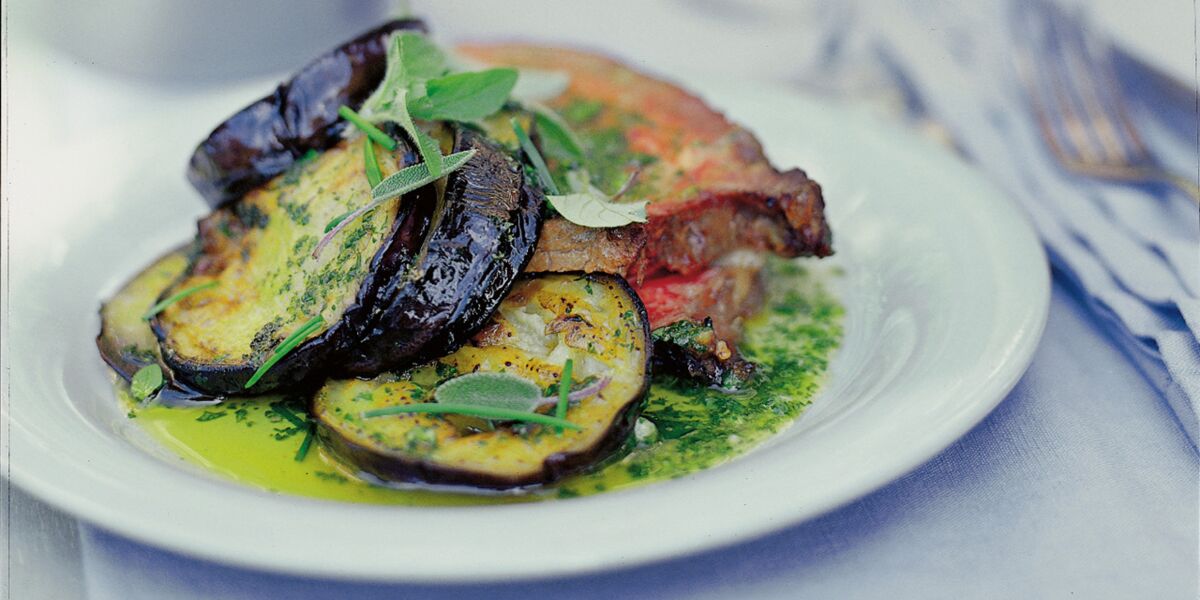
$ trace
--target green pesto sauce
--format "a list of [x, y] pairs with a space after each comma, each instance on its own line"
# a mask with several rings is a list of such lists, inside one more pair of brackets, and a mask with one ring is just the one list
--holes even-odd
[[[653, 172], [646, 169], [657, 161], [657, 156], [635, 152], [630, 149], [626, 133], [630, 127], [641, 122], [641, 116], [635, 113], [619, 112], [598, 102], [583, 100], [574, 100], [562, 109], [561, 115], [577, 136], [582, 148], [593, 185], [608, 194], [613, 194], [622, 187], [635, 170], [643, 170], [637, 181], [626, 193], [626, 197], [633, 199], [642, 197], [652, 185]], [[555, 179], [561, 179], [560, 185], [565, 185], [566, 166], [550, 158]]]
[[768, 268], [768, 303], [760, 314], [747, 322], [741, 351], [758, 365], [758, 374], [742, 391], [730, 393], [664, 377], [654, 378], [642, 418], [655, 426], [656, 434], [638, 440], [633, 435], [622, 450], [594, 470], [549, 486], [514, 494], [461, 490], [449, 491], [411, 486], [402, 489], [375, 485], [357, 477], [354, 470], [326, 454], [315, 439], [302, 461], [295, 460], [309, 428], [303, 401], [265, 396], [201, 408], [135, 407], [124, 385], [117, 390], [129, 409], [129, 417], [162, 444], [203, 469], [244, 484], [276, 492], [351, 502], [405, 505], [459, 505], [501, 503], [575, 497], [678, 477], [722, 463], [749, 449], [791, 424], [809, 403], [820, 386], [829, 361], [842, 336], [842, 307], [813, 274], [798, 261], [770, 260]]
[[[634, 200], [650, 195], [659, 176], [656, 167], [658, 156], [633, 151], [629, 146], [627, 132], [633, 126], [643, 122], [642, 117], [635, 113], [618, 111], [597, 101], [573, 100], [558, 111], [580, 143], [586, 165], [577, 164], [554, 144], [539, 137], [539, 144], [552, 176], [560, 190], [570, 189], [566, 178], [567, 172], [581, 165], [588, 170], [592, 184], [607, 194], [614, 194], [625, 185], [634, 171], [640, 171], [638, 178], [622, 197], [627, 200]], [[517, 110], [504, 110], [484, 120], [480, 125], [488, 137], [500, 143], [514, 156], [520, 151], [510, 121], [514, 117], [526, 131], [536, 132], [531, 114]], [[537, 180], [531, 171], [528, 176]]]

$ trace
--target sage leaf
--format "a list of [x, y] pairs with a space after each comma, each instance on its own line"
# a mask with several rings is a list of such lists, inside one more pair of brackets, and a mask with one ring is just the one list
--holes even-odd
[[143, 402], [155, 394], [164, 384], [164, 376], [161, 368], [156, 362], [145, 366], [141, 368], [136, 372], [131, 380], [130, 389], [131, 394], [136, 401]]
[[500, 110], [508, 98], [518, 79], [517, 71], [510, 68], [496, 68], [473, 72], [456, 73], [425, 81], [425, 95], [411, 99], [408, 107], [411, 115], [417, 119], [468, 122], [479, 120]]
[[401, 77], [406, 79], [406, 83], [434, 78], [445, 74], [449, 66], [449, 62], [445, 53], [424, 34], [408, 31], [404, 31], [394, 36], [392, 48], [399, 46], [399, 61], [403, 67]]
[[397, 91], [406, 90], [418, 82], [443, 75], [447, 68], [447, 59], [440, 49], [421, 34], [412, 32], [401, 32], [393, 35], [387, 53], [385, 74], [380, 84], [364, 102], [360, 112], [375, 122], [378, 114], [392, 108], [395, 103]]
[[430, 136], [416, 126], [407, 108], [407, 91], [401, 89], [397, 94], [397, 105], [393, 112], [396, 122], [406, 131], [416, 144], [419, 152], [428, 168], [429, 173], [435, 178], [441, 176], [443, 167], [442, 157], [438, 143]]
[[648, 202], [644, 200], [631, 202], [613, 202], [606, 195], [589, 192], [560, 195], [547, 195], [546, 199], [561, 216], [571, 222], [585, 227], [598, 228], [618, 227], [636, 222], [643, 223], [647, 221], [646, 207]]
[[566, 179], [573, 192], [565, 195], [547, 195], [547, 200], [559, 214], [571, 222], [584, 226], [596, 228], [616, 227], [635, 222], [647, 222], [646, 207], [649, 201], [618, 202], [591, 184], [589, 172], [585, 169], [578, 168], [567, 172]]
[[532, 412], [542, 400], [541, 390], [537, 384], [525, 378], [510, 374], [481, 372], [462, 375], [442, 383], [435, 391], [435, 401], [440, 404], [447, 404], [501, 409], [524, 412]]
[[[388, 177], [372, 190], [372, 198], [374, 202], [381, 202], [392, 199], [435, 181], [440, 176], [433, 174], [426, 162], [404, 168]], [[446, 175], [461, 168], [478, 152], [473, 149], [456, 153], [446, 156], [441, 175]]]
[[325, 226], [325, 233], [314, 249], [312, 256], [317, 258], [330, 241], [350, 224], [371, 210], [388, 201], [433, 182], [442, 176], [457, 170], [467, 163], [477, 150], [470, 150], [452, 154], [446, 157], [442, 172], [435, 176], [430, 171], [428, 163], [421, 163], [404, 168], [381, 181], [372, 191], [372, 201], [362, 207], [336, 217]]

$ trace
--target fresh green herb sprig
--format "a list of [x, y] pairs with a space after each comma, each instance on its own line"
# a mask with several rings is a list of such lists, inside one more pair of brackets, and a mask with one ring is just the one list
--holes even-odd
[[417, 126], [414, 120], [475, 122], [497, 112], [504, 106], [517, 82], [518, 72], [514, 69], [496, 68], [470, 72], [450, 73], [451, 62], [443, 51], [421, 33], [403, 32], [391, 36], [384, 76], [380, 84], [365, 101], [358, 112], [343, 104], [337, 112], [372, 140], [392, 152], [397, 148], [397, 142], [377, 127], [376, 123], [393, 122], [400, 126], [413, 141], [423, 161], [383, 180], [373, 145], [364, 141], [365, 172], [372, 189], [372, 202], [364, 207], [341, 214], [329, 222], [324, 229], [325, 235], [312, 252], [315, 259], [334, 236], [349, 223], [381, 203], [434, 181], [460, 167], [472, 156], [461, 153], [443, 157], [438, 141]]
[[[560, 381], [558, 387], [558, 401], [556, 407], [555, 414], [556, 418], [565, 420], [567, 413], [572, 382], [573, 360], [567, 357], [564, 364]], [[558, 432], [561, 433], [561, 427]]]
[[[589, 175], [585, 169], [578, 169], [567, 172], [566, 178], [573, 191], [564, 195], [548, 195], [547, 200], [558, 213], [569, 221], [586, 227], [597, 228], [618, 227], [637, 222], [642, 223], [647, 222], [646, 200], [627, 202], [615, 202], [615, 197], [609, 196], [591, 184]], [[618, 192], [617, 196], [623, 194], [629, 187], [628, 183]]]
[[354, 125], [370, 139], [374, 141], [390, 151], [394, 151], [397, 146], [397, 142], [384, 132], [368, 121], [348, 106], [343, 105], [338, 108], [338, 114]]
[[520, 421], [558, 427], [575, 430], [583, 430], [581, 426], [563, 419], [539, 413], [508, 409], [470, 405], [433, 403], [398, 405], [361, 412], [361, 418], [372, 418], [392, 415], [417, 413], [440, 414], [459, 414], [493, 420]]
[[321, 327], [324, 322], [321, 316], [317, 315], [302, 325], [277, 346], [272, 354], [256, 371], [244, 385], [244, 389], [249, 389], [254, 385], [277, 363], [292, 350], [301, 343], [312, 333]]
[[444, 52], [423, 35], [415, 32], [401, 32], [393, 35], [388, 49], [385, 73], [382, 82], [367, 99], [361, 109], [363, 118], [375, 123], [389, 121], [397, 123], [415, 143], [431, 174], [436, 177], [442, 174], [441, 153], [437, 141], [416, 126], [414, 120], [471, 122], [482, 119], [500, 110], [508, 99], [519, 77], [515, 69], [497, 68], [471, 72], [449, 73], [451, 64]]
[[373, 141], [369, 136], [364, 136], [363, 148], [365, 173], [369, 186], [373, 189], [378, 186], [382, 179], [382, 175], [381, 170], [375, 150]]
[[198, 292], [218, 286], [219, 282], [214, 280], [204, 283], [188, 287], [153, 305], [147, 312], [142, 315], [143, 320], [148, 321], [168, 307]]
[[552, 109], [539, 103], [533, 102], [522, 103], [524, 108], [533, 114], [536, 127], [540, 138], [547, 145], [547, 153], [553, 157], [563, 159], [581, 166], [585, 160], [582, 144], [565, 120]]
[[315, 434], [315, 425], [310, 422], [307, 426], [306, 433], [294, 457], [294, 462], [303, 462], [305, 459], [308, 453]]
[[135, 373], [130, 382], [130, 392], [134, 399], [140, 402], [144, 402], [154, 395], [164, 384], [164, 376], [161, 367], [156, 363], [152, 363], [141, 368]]
[[[565, 219], [581, 226], [593, 228], [619, 227], [636, 222], [647, 222], [646, 208], [648, 201], [618, 202], [614, 200], [626, 191], [636, 174], [630, 180], [615, 196], [609, 196], [592, 185], [587, 170], [580, 166], [567, 172], [566, 179], [571, 189], [570, 193], [562, 194], [553, 179], [541, 153], [518, 122], [513, 118], [511, 124], [523, 152], [533, 167], [544, 189], [549, 192], [546, 196], [547, 202]], [[554, 125], [562, 130], [556, 134], [560, 144], [569, 137], [564, 122]]]
[[306, 427], [309, 423], [300, 417], [283, 403], [281, 402], [271, 403], [271, 410], [289, 422], [296, 427]]
[[553, 195], [559, 194], [559, 190], [552, 177], [546, 162], [526, 131], [522, 127], [514, 117], [510, 122], [521, 149], [533, 167], [542, 186]]
[[[381, 181], [372, 191], [372, 200], [362, 207], [335, 217], [325, 228], [325, 234], [315, 247], [312, 254], [313, 258], [318, 258], [323, 250], [333, 238], [351, 223], [383, 203], [436, 181], [441, 176], [435, 176], [429, 170], [426, 162], [404, 168]], [[476, 149], [451, 154], [445, 158], [444, 174], [457, 170], [475, 155]]]
[[526, 378], [509, 373], [476, 372], [458, 376], [443, 382], [437, 386], [435, 393], [435, 401], [439, 403], [477, 406], [534, 412], [543, 400], [540, 387], [534, 382]]

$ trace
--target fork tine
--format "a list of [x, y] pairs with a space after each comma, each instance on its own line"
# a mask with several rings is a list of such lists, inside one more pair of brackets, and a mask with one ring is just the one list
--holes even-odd
[[1129, 183], [1163, 182], [1183, 192], [1194, 202], [1200, 205], [1200, 187], [1194, 178], [1164, 169], [1146, 145], [1130, 115], [1109, 54], [1096, 61], [1096, 42], [1081, 28], [1069, 22], [1071, 14], [1050, 2], [1032, 1], [1014, 4], [1014, 26], [1025, 37], [1015, 47], [1014, 64], [1043, 140], [1060, 165], [1082, 175]]
[[1063, 94], [1067, 99], [1064, 105], [1069, 107], [1064, 111], [1072, 120], [1079, 155], [1088, 163], [1118, 161], [1124, 156], [1112, 126], [1096, 126], [1098, 120], [1106, 124], [1094, 83], [1089, 77], [1089, 58], [1081, 37], [1074, 35], [1080, 31], [1064, 21], [1068, 17], [1061, 8], [1053, 7], [1050, 10], [1049, 31], [1058, 50], [1053, 61], [1058, 71], [1054, 82], [1059, 89], [1065, 88]]
[[[1095, 60], [1099, 53], [1093, 38], [1089, 38], [1081, 27], [1057, 27], [1058, 33], [1064, 44], [1071, 73], [1091, 122], [1110, 163], [1141, 163], [1149, 160], [1149, 153], [1132, 123], [1121, 92], [1119, 83], [1108, 60]], [[1064, 15], [1059, 12], [1056, 16], [1060, 22]]]
[[1061, 92], [1045, 60], [1038, 57], [1052, 56], [1056, 53], [1047, 30], [1048, 24], [1045, 20], [1035, 18], [1034, 11], [1019, 11], [1018, 16], [1024, 20], [1018, 29], [1029, 34], [1028, 44], [1018, 45], [1015, 55], [1015, 67], [1024, 85], [1024, 90], [1043, 138], [1052, 153], [1060, 163], [1078, 163], [1081, 159], [1076, 150], [1082, 145], [1077, 143], [1078, 133], [1069, 131], [1070, 124], [1078, 121], [1061, 114], [1066, 103], [1058, 96]]
[[[1099, 147], [1103, 152], [1103, 160], [1110, 163], [1123, 161], [1126, 156], [1126, 148], [1121, 138], [1121, 134], [1111, 120], [1103, 105], [1104, 101], [1097, 92], [1094, 81], [1079, 84], [1076, 89], [1081, 101], [1083, 110], [1087, 115], [1087, 120], [1091, 125], [1090, 129], [1095, 135]], [[1073, 55], [1067, 59], [1071, 62], [1072, 71], [1077, 73], [1076, 77], [1085, 78], [1090, 77], [1089, 68], [1087, 61], [1078, 56]]]
[[1019, 50], [1016, 56], [1016, 66], [1019, 76], [1023, 80], [1028, 102], [1031, 106], [1042, 136], [1059, 162], [1064, 162], [1068, 157], [1066, 150], [1059, 141], [1059, 136], [1055, 128], [1054, 120], [1050, 118], [1046, 98], [1042, 97], [1045, 88], [1036, 81], [1038, 77], [1038, 70], [1033, 65], [1031, 58]]
[[1079, 86], [1075, 80], [1077, 76], [1071, 64], [1072, 49], [1067, 45], [1059, 19], [1049, 18], [1044, 22], [1041, 41], [1046, 59], [1041, 63], [1047, 67], [1042, 70], [1043, 79], [1042, 83], [1052, 96], [1056, 119], [1069, 149], [1066, 155], [1072, 161], [1093, 162], [1102, 158], [1096, 148], [1101, 145], [1088, 125], [1083, 100], [1079, 94]]

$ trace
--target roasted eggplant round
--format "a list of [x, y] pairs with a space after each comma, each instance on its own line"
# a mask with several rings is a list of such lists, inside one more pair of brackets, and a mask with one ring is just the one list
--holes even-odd
[[[185, 384], [216, 395], [310, 388], [323, 376], [345, 374], [373, 376], [389, 368], [402, 368], [455, 349], [481, 326], [507, 292], [534, 250], [540, 219], [541, 196], [524, 182], [522, 171], [500, 148], [467, 128], [454, 133], [454, 151], [476, 150], [476, 155], [439, 185], [430, 185], [372, 211], [340, 233], [317, 260], [310, 256], [327, 223], [368, 200], [370, 194], [357, 144], [345, 143], [292, 170], [227, 208], [217, 210], [200, 223], [200, 253], [185, 276], [164, 292], [164, 297], [192, 286], [216, 280], [219, 286], [195, 294], [166, 309], [152, 322], [167, 364]], [[319, 317], [319, 323], [247, 390], [243, 388], [287, 337]], [[411, 151], [404, 157], [383, 152], [379, 159], [385, 176], [417, 158]]]
[[269, 95], [243, 109], [218, 126], [195, 150], [187, 171], [188, 179], [209, 205], [215, 208], [236, 200], [285, 171], [296, 161], [310, 151], [323, 151], [337, 144], [346, 125], [336, 114], [340, 105], [359, 106], [379, 84], [384, 74], [389, 36], [395, 31], [408, 30], [426, 31], [424, 23], [414, 18], [388, 22], [326, 53], [308, 64]]
[[[311, 256], [329, 221], [369, 201], [371, 191], [365, 176], [360, 143], [348, 141], [293, 169], [228, 207], [215, 211], [199, 223], [198, 255], [183, 276], [161, 294], [165, 298], [181, 290], [215, 281], [217, 286], [191, 295], [161, 311], [151, 322], [167, 366], [187, 385], [214, 395], [253, 393], [309, 387], [321, 376], [336, 371], [336, 359], [356, 339], [357, 323], [369, 318], [371, 300], [403, 278], [427, 233], [437, 200], [435, 186], [428, 186], [386, 203], [347, 226], [317, 258]], [[287, 337], [318, 317], [321, 323], [248, 389], [244, 386]], [[378, 153], [384, 177], [416, 159], [415, 154]]]
[[[466, 345], [451, 354], [399, 374], [389, 374], [370, 380], [353, 379], [328, 381], [314, 397], [312, 411], [318, 422], [318, 436], [326, 448], [353, 467], [384, 481], [463, 485], [502, 489], [551, 482], [595, 464], [621, 446], [633, 428], [648, 386], [650, 343], [648, 321], [643, 305], [629, 286], [618, 276], [595, 274], [558, 274], [524, 277], [513, 288], [486, 326]], [[559, 384], [567, 358], [574, 364], [571, 390], [594, 390], [570, 405], [565, 417], [583, 430], [556, 432], [554, 427], [487, 421], [453, 415], [411, 414], [363, 418], [364, 411], [396, 405], [422, 403], [437, 398], [439, 384], [455, 375], [477, 372], [507, 373], [529, 379], [548, 392]]]
[[97, 339], [97, 345], [103, 360], [122, 378], [129, 381], [140, 368], [158, 362], [159, 352], [158, 342], [144, 318], [145, 313], [153, 306], [162, 292], [185, 271], [189, 263], [189, 255], [186, 247], [172, 251], [161, 257], [137, 274], [106, 302], [102, 306], [100, 311], [101, 329]]
[[[192, 251], [189, 245], [167, 253], [137, 274], [103, 304], [100, 311], [101, 331], [97, 338], [97, 345], [102, 357], [118, 376], [129, 383], [141, 368], [155, 364], [162, 365], [158, 342], [145, 318], [146, 313], [154, 306], [162, 290], [166, 288], [186, 270]], [[202, 392], [192, 389], [175, 379], [169, 369], [163, 369], [164, 385], [155, 395], [156, 401], [169, 405], [183, 405], [199, 401], [211, 400]]]
[[477, 154], [459, 170], [448, 175], [431, 231], [404, 278], [395, 278], [391, 285], [381, 287], [372, 299], [370, 317], [361, 323], [344, 366], [347, 372], [370, 377], [386, 369], [400, 369], [455, 350], [482, 326], [508, 292], [536, 248], [543, 201], [541, 193], [525, 181], [522, 169], [499, 146], [470, 129], [459, 127], [454, 134], [454, 152], [475, 150]]

